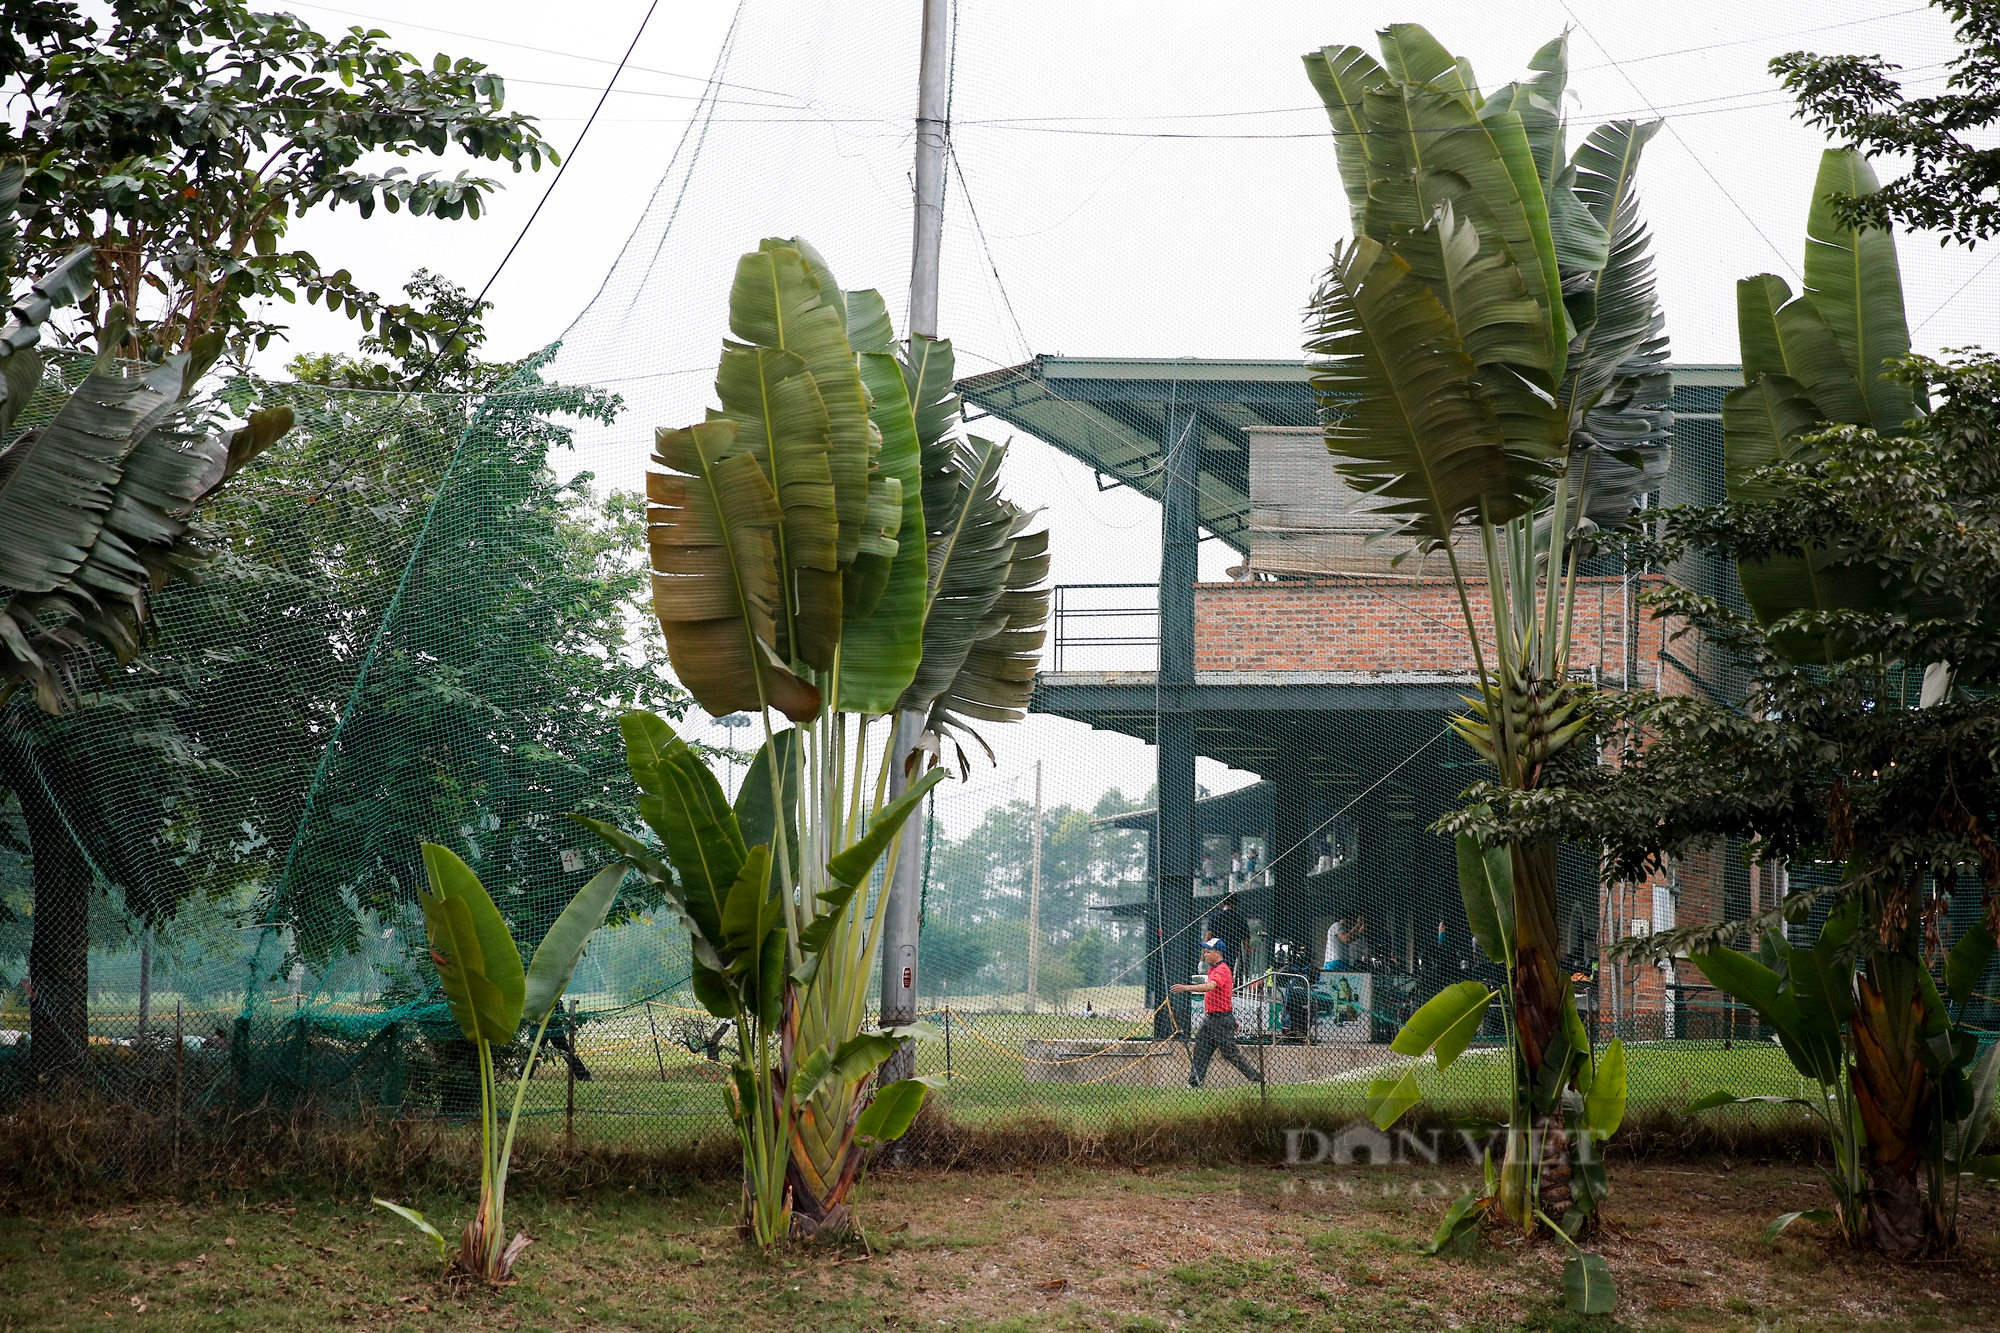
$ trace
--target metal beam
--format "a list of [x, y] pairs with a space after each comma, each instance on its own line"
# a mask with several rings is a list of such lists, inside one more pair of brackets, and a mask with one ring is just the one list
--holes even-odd
[[1111, 673], [1117, 680], [1089, 680], [1090, 673], [1072, 673], [1054, 677], [1045, 673], [1037, 681], [1030, 710], [1086, 721], [1132, 714], [1150, 718], [1158, 712], [1197, 713], [1215, 717], [1233, 714], [1378, 712], [1403, 711], [1444, 713], [1461, 709], [1466, 685], [1457, 681], [1361, 680], [1339, 683], [1197, 683], [1174, 685], [1130, 678], [1153, 673]]

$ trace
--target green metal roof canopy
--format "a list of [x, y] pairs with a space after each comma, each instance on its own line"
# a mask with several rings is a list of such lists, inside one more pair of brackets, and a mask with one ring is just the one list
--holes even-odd
[[1093, 468], [1101, 489], [1122, 483], [1156, 500], [1162, 499], [1162, 448], [1169, 411], [1188, 426], [1178, 447], [1193, 449], [1193, 468], [1200, 480], [1198, 516], [1201, 527], [1244, 552], [1249, 515], [1249, 461], [1245, 429], [1266, 426], [1310, 427], [1319, 420], [1308, 368], [1300, 361], [1037, 357], [1029, 363], [962, 379], [957, 388], [968, 403], [1039, 438]]
[[[1100, 488], [1125, 484], [1156, 500], [1162, 499], [1163, 451], [1168, 414], [1188, 424], [1180, 446], [1193, 449], [1193, 469], [1199, 480], [1198, 519], [1201, 527], [1246, 554], [1250, 507], [1247, 429], [1258, 427], [1310, 427], [1320, 420], [1310, 385], [1311, 371], [1302, 361], [1038, 357], [1027, 363], [961, 379], [957, 388], [969, 405], [1037, 437], [1095, 470]], [[1740, 367], [1732, 365], [1675, 365], [1674, 411], [1681, 417], [1713, 421], [1723, 392], [1742, 383]]]

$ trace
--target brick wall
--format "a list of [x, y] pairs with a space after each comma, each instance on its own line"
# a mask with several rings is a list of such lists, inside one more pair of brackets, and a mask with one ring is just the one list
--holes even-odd
[[[1329, 576], [1321, 579], [1263, 583], [1201, 583], [1195, 589], [1195, 664], [1198, 671], [1431, 673], [1465, 675], [1475, 670], [1462, 612], [1449, 580]], [[1607, 577], [1579, 581], [1570, 666], [1577, 671], [1597, 670], [1601, 684], [1626, 685], [1628, 637], [1636, 620], [1634, 687], [1693, 695], [1713, 669], [1700, 636], [1655, 619], [1638, 597], [1665, 580], [1654, 576], [1633, 581], [1630, 604], [1623, 578]], [[1606, 958], [1600, 968], [1600, 1020], [1608, 1025], [1615, 1014], [1625, 1037], [1723, 1036], [1726, 1017], [1714, 1008], [1718, 997], [1669, 992], [1670, 980], [1683, 987], [1704, 985], [1700, 969], [1685, 958], [1668, 969], [1648, 962], [1612, 967]], [[1607, 884], [1599, 890], [1603, 948], [1638, 927], [1720, 919], [1724, 908], [1721, 847], [1680, 857], [1676, 866], [1677, 900], [1670, 907], [1668, 879], [1658, 874], [1636, 884]], [[1490, 611], [1477, 584], [1472, 614], [1490, 652]]]
[[[1320, 580], [1273, 583], [1203, 583], [1195, 587], [1195, 653], [1197, 670], [1301, 672], [1333, 671], [1471, 673], [1474, 663], [1457, 597], [1449, 580], [1394, 580], [1332, 577]], [[1605, 683], [1624, 683], [1628, 617], [1625, 580], [1611, 576], [1579, 582], [1571, 664], [1575, 670], [1597, 669]], [[1638, 685], [1651, 688], [1660, 665], [1662, 627], [1640, 606], [1635, 613], [1638, 635]], [[1474, 617], [1490, 650], [1490, 616], [1483, 603], [1474, 603]]]

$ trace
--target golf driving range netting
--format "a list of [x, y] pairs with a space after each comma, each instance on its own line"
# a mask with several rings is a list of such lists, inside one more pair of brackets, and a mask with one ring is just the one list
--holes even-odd
[[[836, 6], [840, 20], [800, 24], [803, 5], [746, 5], [645, 212], [594, 296], [595, 260], [548, 276], [552, 311], [584, 310], [548, 348], [477, 394], [357, 391], [245, 378], [212, 381], [217, 413], [289, 403], [298, 427], [225, 490], [204, 517], [218, 555], [199, 580], [157, 594], [158, 641], [61, 718], [17, 695], [3, 712], [35, 797], [0, 807], [0, 1110], [32, 1095], [28, 1011], [37, 938], [87, 942], [87, 1086], [99, 1101], [202, 1131], [255, 1108], [343, 1115], [468, 1118], [477, 1107], [476, 1064], [439, 999], [416, 900], [422, 839], [447, 843], [479, 872], [527, 953], [602, 857], [566, 814], [633, 819], [616, 717], [635, 705], [673, 716], [733, 791], [759, 731], [702, 715], [673, 683], [647, 602], [640, 488], [654, 428], [700, 421], [711, 387], [735, 258], [765, 235], [805, 235], [849, 288], [879, 287], [903, 330], [915, 20], [885, 7]], [[1102, 1126], [1109, 1117], [1193, 1114], [1259, 1094], [1223, 1061], [1187, 1087], [1200, 1004], [1167, 989], [1195, 976], [1199, 941], [1219, 933], [1235, 970], [1238, 1038], [1277, 1107], [1358, 1110], [1400, 1021], [1444, 984], [1499, 977], [1467, 935], [1450, 843], [1430, 828], [1482, 769], [1445, 725], [1471, 681], [1462, 621], [1435, 564], [1392, 564], [1342, 508], [1298, 364], [1038, 357], [1014, 317], [981, 224], [979, 180], [1032, 180], [1034, 144], [976, 128], [1019, 70], [1054, 70], [1040, 24], [1005, 8], [964, 16], [953, 116], [965, 124], [948, 179], [942, 306], [974, 432], [1016, 441], [1011, 463], [1080, 498], [1189, 496], [1186, 520], [1162, 542], [1159, 508], [1143, 524], [1051, 524], [1059, 587], [1033, 716], [984, 731], [995, 749], [941, 787], [908, 835], [924, 863], [919, 1007], [937, 1028], [919, 1068], [947, 1076], [942, 1111], [967, 1122]], [[1581, 1012], [1598, 1038], [1628, 1041], [1633, 1105], [1673, 1109], [1710, 1090], [1791, 1094], [1799, 1080], [1768, 1034], [1685, 965], [1609, 961], [1618, 939], [1700, 920], [1742, 919], [1817, 871], [1748, 865], [1739, 846], [1719, 845], [1643, 884], [1603, 883], [1591, 848], [1563, 850], [1560, 929]], [[728, 1132], [723, 1086], [735, 1036], [691, 996], [686, 935], [634, 877], [578, 970], [527, 1102], [533, 1119], [595, 1139], [670, 1146]], [[1744, 676], [1709, 645], [1663, 637], [1641, 598], [1668, 574], [1728, 597], [1734, 576], [1709, 566], [1633, 575], [1609, 566], [1585, 578], [1572, 668], [1598, 686], [1742, 696]], [[1675, 464], [1652, 506], [1721, 495], [1720, 401], [1734, 370], [1694, 366], [1677, 374]], [[1219, 192], [1333, 166], [1324, 142], [1205, 145], [1192, 175]], [[1495, 1016], [1470, 1053], [1426, 1091], [1467, 1112], [1501, 1113], [1508, 1079]], [[58, 357], [22, 428], [44, 419], [83, 367]], [[37, 902], [37, 861], [66, 896]]]

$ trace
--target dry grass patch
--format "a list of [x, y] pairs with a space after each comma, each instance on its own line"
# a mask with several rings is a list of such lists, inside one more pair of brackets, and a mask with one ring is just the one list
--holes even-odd
[[[1617, 1172], [1602, 1247], [1622, 1288], [1615, 1323], [1565, 1315], [1555, 1297], [1559, 1250], [1499, 1243], [1438, 1260], [1415, 1250], [1467, 1177], [1455, 1167], [1357, 1168], [1297, 1176], [1267, 1169], [1040, 1169], [1015, 1173], [915, 1172], [879, 1177], [866, 1190], [871, 1245], [746, 1257], [733, 1235], [731, 1187], [698, 1183], [671, 1197], [631, 1191], [518, 1201], [518, 1222], [536, 1238], [515, 1285], [499, 1293], [443, 1286], [419, 1237], [357, 1197], [145, 1203], [86, 1211], [24, 1208], [0, 1220], [0, 1329], [99, 1327], [124, 1320], [170, 1329], [462, 1327], [711, 1330], [744, 1333], [902, 1328], [1015, 1330], [1378, 1330], [1607, 1328], [1773, 1330], [2000, 1328], [2000, 1195], [1985, 1189], [1969, 1198], [1966, 1252], [1949, 1262], [1900, 1267], [1835, 1251], [1808, 1228], [1766, 1247], [1756, 1237], [1772, 1213], [1820, 1202], [1813, 1173], [1797, 1167], [1631, 1166]], [[413, 1200], [443, 1220], [463, 1223], [470, 1198], [449, 1194]]]

